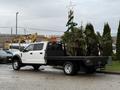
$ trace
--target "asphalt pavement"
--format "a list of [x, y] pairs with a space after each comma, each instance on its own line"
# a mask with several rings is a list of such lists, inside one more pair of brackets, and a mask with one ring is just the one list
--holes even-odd
[[0, 90], [120, 90], [120, 75], [112, 75], [100, 73], [98, 73], [91, 75], [87, 75], [83, 73], [79, 73], [78, 75], [74, 76], [68, 76], [64, 75], [63, 71], [58, 69], [53, 68], [49, 66], [46, 67], [42, 66], [39, 71], [33, 71], [33, 68], [29, 66], [27, 67], [22, 68], [20, 71], [15, 71], [13, 70], [11, 65], [6, 65], [0, 64]]

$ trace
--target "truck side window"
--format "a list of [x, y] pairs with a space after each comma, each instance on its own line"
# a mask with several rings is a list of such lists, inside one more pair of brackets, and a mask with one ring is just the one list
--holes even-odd
[[32, 50], [42, 50], [43, 48], [43, 43], [39, 43], [41, 44], [34, 44], [34, 49]]
[[32, 51], [33, 50], [33, 46], [35, 45], [30, 45], [25, 49], [28, 51]]

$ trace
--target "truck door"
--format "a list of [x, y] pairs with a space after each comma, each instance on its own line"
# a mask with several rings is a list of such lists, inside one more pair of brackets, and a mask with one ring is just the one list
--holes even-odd
[[25, 49], [22, 54], [22, 62], [25, 63], [31, 63], [32, 59], [34, 59], [32, 53], [33, 55], [33, 51], [34, 45], [32, 44], [30, 45], [26, 48]]
[[34, 44], [33, 52], [34, 62], [35, 63], [45, 64], [46, 63], [44, 58], [45, 54], [45, 50], [44, 47], [45, 47], [44, 43], [36, 43], [38, 44]]
[[33, 44], [29, 45], [26, 49], [26, 52], [23, 52], [23, 57], [22, 55], [23, 59], [22, 57], [23, 63], [39, 64], [45, 64], [45, 59], [44, 58], [45, 54], [45, 50], [43, 49], [44, 43], [36, 43], [38, 44]]

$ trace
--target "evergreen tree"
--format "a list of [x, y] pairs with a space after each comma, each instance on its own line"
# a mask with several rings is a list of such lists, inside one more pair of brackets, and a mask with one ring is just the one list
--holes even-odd
[[83, 32], [83, 28], [80, 28], [74, 27], [78, 24], [73, 21], [74, 19], [74, 17], [73, 12], [74, 14], [73, 10], [70, 10], [68, 13], [68, 21], [66, 25], [68, 28], [66, 32], [64, 34], [62, 38], [62, 41], [66, 44], [67, 50], [69, 55], [76, 56], [80, 56], [85, 55], [85, 51], [84, 48], [85, 50], [85, 46], [84, 43], [85, 45], [85, 40]]
[[68, 52], [69, 55], [76, 56], [82, 56], [86, 55], [86, 50], [85, 52], [86, 44], [85, 46], [86, 42], [85, 44], [85, 38], [83, 28], [81, 28], [73, 27], [75, 28], [71, 31], [67, 32], [66, 31], [62, 37], [62, 41], [65, 43], [67, 48], [66, 48]]
[[99, 54], [100, 56], [103, 55], [103, 40], [102, 36], [98, 31], [97, 34], [97, 38], [98, 42]]
[[117, 31], [117, 36], [116, 49], [116, 57], [119, 61], [120, 59], [120, 22], [119, 20], [118, 33]]
[[103, 40], [103, 46], [102, 44], [103, 48], [103, 56], [112, 56], [112, 40], [111, 33], [111, 29], [108, 23], [107, 22], [104, 26], [102, 38]]
[[74, 27], [78, 24], [73, 21], [74, 19], [74, 14], [73, 10], [70, 10], [68, 13], [68, 21], [66, 25], [68, 27], [67, 31], [69, 31], [73, 29], [74, 29]]
[[89, 24], [86, 25], [85, 32], [86, 37], [87, 49], [87, 55], [90, 56], [98, 56], [98, 52], [99, 52], [98, 48], [98, 44], [97, 35], [95, 34], [93, 25], [89, 23]]

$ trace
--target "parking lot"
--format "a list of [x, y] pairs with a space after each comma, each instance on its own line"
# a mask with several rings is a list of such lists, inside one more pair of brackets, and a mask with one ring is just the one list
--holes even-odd
[[41, 67], [39, 71], [33, 71], [32, 67], [25, 67], [23, 68], [19, 71], [14, 71], [11, 66], [12, 65], [5, 65], [1, 64], [0, 67], [0, 90], [120, 90], [120, 76], [118, 75], [99, 74], [90, 75], [80, 74], [79, 74], [75, 76], [68, 76], [64, 75], [63, 71], [61, 70], [55, 69], [51, 67]]

